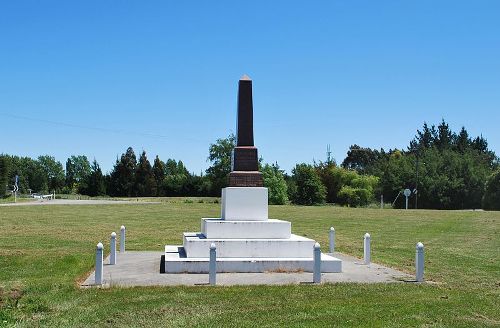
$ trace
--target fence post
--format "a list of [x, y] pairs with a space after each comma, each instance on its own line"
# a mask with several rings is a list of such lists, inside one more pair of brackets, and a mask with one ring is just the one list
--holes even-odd
[[370, 255], [371, 249], [371, 237], [369, 233], [366, 233], [364, 236], [364, 264], [368, 265], [371, 261], [371, 253]]
[[103, 267], [103, 245], [100, 241], [97, 245], [96, 250], [95, 271], [95, 285], [102, 285]]
[[126, 229], [124, 225], [122, 225], [120, 229], [121, 234], [120, 237], [120, 253], [124, 253], [125, 251], [125, 243], [126, 233]]
[[313, 248], [313, 283], [321, 283], [321, 253], [320, 244], [316, 242]]
[[114, 232], [111, 233], [110, 246], [110, 265], [115, 265], [116, 263], [116, 233]]
[[424, 278], [424, 245], [420, 242], [418, 242], [416, 246], [416, 259], [415, 263], [416, 269], [416, 281], [419, 282], [423, 282]]
[[216, 284], [216, 247], [214, 243], [211, 243], [210, 248], [209, 268], [209, 284], [213, 286]]
[[332, 227], [330, 228], [329, 237], [329, 249], [330, 253], [334, 253], [335, 245], [335, 231], [334, 227]]

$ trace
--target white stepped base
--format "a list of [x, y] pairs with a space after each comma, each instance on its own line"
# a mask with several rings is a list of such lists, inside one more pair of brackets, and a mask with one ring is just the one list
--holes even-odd
[[217, 249], [217, 256], [224, 258], [312, 258], [315, 241], [311, 239], [292, 234], [290, 238], [284, 239], [258, 238], [260, 239], [234, 238], [218, 239], [206, 238], [202, 233], [185, 232], [183, 239], [183, 243], [186, 254], [190, 258], [203, 258], [209, 256], [209, 247], [213, 242]]
[[[271, 257], [265, 258], [250, 258], [246, 257], [236, 258], [231, 258], [217, 257], [217, 272], [230, 272], [234, 273], [239, 272], [313, 272], [313, 257], [306, 258], [289, 257], [285, 258], [275, 258]], [[167, 245], [165, 248], [165, 273], [208, 273], [209, 262], [208, 253], [206, 257], [186, 258], [183, 246], [171, 246]], [[342, 260], [325, 254], [321, 254], [321, 272], [326, 273], [337, 273], [342, 272]], [[312, 246], [309, 254], [312, 256]]]
[[255, 239], [259, 238], [276, 239], [287, 239], [291, 237], [291, 222], [286, 221], [271, 219], [264, 221], [230, 221], [217, 218], [203, 218], [201, 221], [201, 233], [211, 239], [217, 238], [221, 239], [242, 238], [248, 238]]

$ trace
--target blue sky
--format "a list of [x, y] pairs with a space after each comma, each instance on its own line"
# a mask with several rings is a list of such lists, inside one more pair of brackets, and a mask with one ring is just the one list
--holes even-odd
[[334, 158], [341, 163], [350, 144], [376, 148], [405, 148], [423, 122], [438, 123], [443, 118], [457, 131], [464, 124], [473, 136], [482, 134], [496, 153], [500, 152], [500, 1], [429, 1], [183, 1], [3, 1], [0, 5], [0, 114], [1, 130], [0, 153], [33, 156], [50, 153], [63, 163], [71, 154], [84, 154], [97, 159], [105, 171], [110, 170], [117, 156], [131, 145], [138, 153], [144, 149], [150, 157], [182, 159], [190, 171], [199, 172], [207, 168], [208, 144], [235, 131], [237, 81], [245, 73], [254, 80], [255, 144], [266, 162], [277, 162], [288, 171], [295, 163], [326, 159], [326, 145], [330, 143]]

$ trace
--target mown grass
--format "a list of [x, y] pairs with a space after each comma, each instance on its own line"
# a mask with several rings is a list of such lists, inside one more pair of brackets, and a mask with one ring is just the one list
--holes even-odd
[[469, 327], [500, 326], [500, 212], [434, 211], [412, 211], [365, 209], [350, 209], [327, 206], [318, 207], [270, 206], [270, 213], [273, 218], [291, 220], [293, 232], [315, 238], [326, 248], [329, 226], [335, 226], [338, 251], [362, 257], [362, 235], [369, 231], [372, 237], [372, 260], [411, 273], [417, 240], [426, 246], [426, 279], [433, 283], [421, 285], [405, 283], [397, 284], [343, 284], [271, 286], [115, 288], [105, 290], [95, 289], [80, 290], [77, 283], [93, 268], [95, 244], [102, 240], [107, 247], [110, 231], [118, 231], [121, 224], [127, 225], [128, 238], [127, 247], [134, 250], [161, 250], [164, 244], [180, 244], [182, 231], [199, 231], [200, 217], [216, 217], [219, 212], [219, 204], [166, 202], [159, 204], [133, 205], [0, 207], [0, 326], [62, 326], [66, 327], [111, 326], [200, 326], [204, 327], [237, 326], [267, 327], [272, 326], [300, 327], [307, 326], [357, 326], [378, 327], [427, 326]]

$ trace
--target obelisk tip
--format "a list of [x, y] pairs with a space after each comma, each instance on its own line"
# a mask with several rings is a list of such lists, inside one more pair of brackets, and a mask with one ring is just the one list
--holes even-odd
[[244, 74], [240, 79], [240, 80], [245, 81], [251, 81], [251, 79], [248, 75]]

